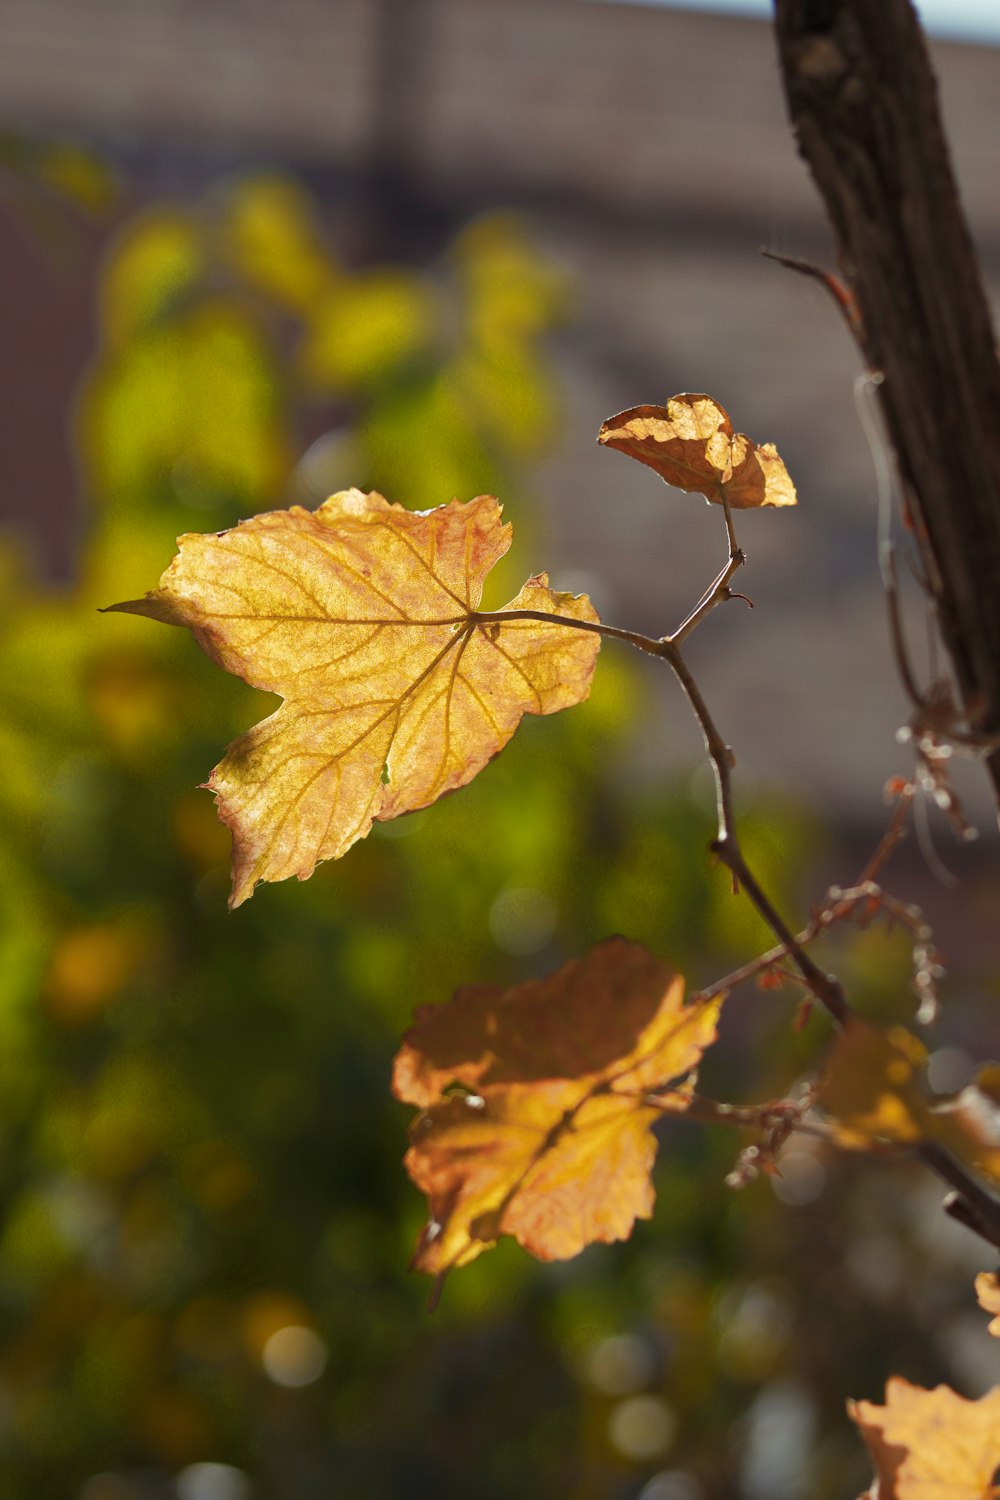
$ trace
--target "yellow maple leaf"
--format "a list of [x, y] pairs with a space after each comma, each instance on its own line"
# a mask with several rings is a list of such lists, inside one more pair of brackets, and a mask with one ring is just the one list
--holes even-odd
[[[397, 1056], [392, 1087], [398, 1098], [425, 1107], [414, 1123], [406, 1165], [412, 1179], [428, 1196], [430, 1215], [412, 1261], [417, 1269], [438, 1275], [471, 1261], [506, 1233], [541, 1260], [571, 1258], [589, 1244], [626, 1238], [636, 1218], [650, 1217], [655, 1198], [650, 1175], [657, 1148], [650, 1126], [664, 1111], [645, 1102], [648, 1092], [690, 1075], [714, 1037], [721, 996], [684, 1006], [682, 976], [639, 945], [614, 937], [549, 976], [507, 989], [481, 986], [459, 991], [447, 1006], [423, 1008]], [[685, 1109], [688, 1097], [682, 1088], [675, 1095], [677, 1112]], [[459, 1085], [464, 1092], [445, 1093], [449, 1085]]]
[[860, 1429], [876, 1468], [878, 1500], [990, 1500], [1000, 1493], [992, 1482], [1000, 1461], [1000, 1385], [977, 1401], [969, 1401], [944, 1385], [928, 1391], [895, 1376], [887, 1383], [885, 1407], [864, 1401], [848, 1401], [848, 1414]]
[[681, 393], [669, 399], [666, 406], [641, 405], [613, 416], [602, 425], [597, 441], [616, 449], [654, 469], [669, 484], [684, 491], [700, 493], [715, 504], [726, 500], [733, 509], [795, 505], [797, 501], [796, 490], [773, 443], [758, 444], [736, 431], [726, 410], [706, 394]]
[[[211, 659], [256, 687], [283, 696], [281, 708], [234, 742], [207, 782], [233, 835], [233, 907], [248, 899], [258, 882], [309, 877], [318, 861], [339, 857], [373, 825], [423, 806], [467, 782], [507, 743], [525, 713], [549, 714], [586, 698], [599, 646], [598, 635], [546, 621], [481, 617], [478, 610], [485, 575], [511, 544], [497, 501], [489, 495], [423, 512], [410, 512], [377, 494], [350, 490], [334, 495], [313, 513], [300, 507], [261, 514], [222, 534], [181, 536], [178, 554], [151, 594], [112, 608], [188, 627]], [[587, 597], [553, 592], [542, 573], [531, 579], [504, 611], [540, 611], [595, 625], [598, 619]]]

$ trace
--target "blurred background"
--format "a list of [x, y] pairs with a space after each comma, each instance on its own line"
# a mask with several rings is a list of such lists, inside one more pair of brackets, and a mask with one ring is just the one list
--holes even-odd
[[[542, 1500], [842, 1500], [869, 1480], [843, 1398], [878, 1398], [889, 1371], [978, 1396], [999, 1374], [969, 1280], [989, 1260], [920, 1177], [793, 1146], [779, 1180], [726, 1190], [739, 1138], [676, 1125], [663, 1138], [656, 1217], [622, 1245], [542, 1268], [506, 1243], [451, 1279], [436, 1313], [405, 1264], [425, 1209], [401, 1171], [408, 1113], [388, 1098], [390, 1059], [414, 1009], [474, 980], [514, 981], [546, 971], [615, 930], [644, 941], [704, 985], [767, 945], [767, 935], [706, 861], [713, 797], [696, 736], [665, 675], [605, 646], [590, 702], [569, 714], [525, 722], [504, 755], [457, 797], [377, 830], [342, 862], [226, 913], [228, 839], [199, 783], [264, 701], [208, 664], [185, 634], [97, 609], [155, 586], [178, 535], [355, 484], [416, 508], [495, 491], [516, 529], [494, 603], [545, 567], [558, 588], [588, 589], [606, 621], [659, 633], [676, 625], [725, 558], [720, 516], [593, 442], [604, 416], [685, 389], [710, 391], [754, 438], [776, 441], [799, 487], [799, 510], [739, 518], [753, 609], [719, 610], [692, 641], [690, 658], [737, 756], [748, 854], [794, 918], [861, 867], [886, 820], [881, 784], [910, 763], [894, 732], [908, 714], [888, 650], [875, 558], [876, 470], [857, 415], [855, 351], [819, 289], [758, 256], [760, 246], [829, 263], [829, 238], [785, 125], [768, 24], [745, 16], [588, 0], [287, 0], [280, 8], [249, 0], [0, 0], [1, 764], [0, 790], [0, 1488], [6, 1500]], [[960, 1088], [976, 1059], [997, 1054], [996, 832], [975, 775], [962, 782], [985, 836], [967, 848], [930, 829], [957, 886], [915, 840], [898, 854], [890, 885], [925, 906], [951, 965], [944, 1017], [931, 1039], [936, 1088]], [[934, 45], [958, 172], [990, 287], [1000, 286], [1000, 51], [941, 41]], [[827, 1034], [820, 1019], [795, 1032], [796, 996], [752, 991], [732, 998], [704, 1090], [739, 1102], [782, 1094], [813, 1066]], [[906, 938], [872, 929], [829, 952], [861, 1009], [878, 1020], [913, 1018]], [[913, 610], [917, 666], [927, 670], [921, 619]]]

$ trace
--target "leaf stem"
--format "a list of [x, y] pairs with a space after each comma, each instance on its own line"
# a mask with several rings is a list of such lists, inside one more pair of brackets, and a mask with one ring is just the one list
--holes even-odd
[[788, 1124], [791, 1130], [838, 1143], [835, 1129], [822, 1121], [804, 1119], [801, 1107], [792, 1100], [784, 1099], [753, 1105], [736, 1105], [717, 1101], [702, 1095], [692, 1095], [681, 1089], [659, 1089], [640, 1095], [642, 1103], [679, 1119], [692, 1119], [702, 1123], [723, 1125], [736, 1128], [765, 1128], [776, 1120]]
[[[669, 1117], [740, 1129], [752, 1129], [761, 1132], [761, 1145], [757, 1153], [758, 1159], [774, 1163], [785, 1141], [793, 1134], [808, 1136], [842, 1150], [853, 1150], [844, 1144], [835, 1124], [807, 1117], [810, 1102], [784, 1098], [754, 1105], [735, 1105], [713, 1100], [705, 1096], [687, 1094], [682, 1090], [660, 1089], [641, 1096], [644, 1105], [660, 1109]], [[866, 1155], [899, 1159], [911, 1155], [911, 1146], [891, 1141], [872, 1141], [865, 1146]]]
[[[867, 880], [847, 889], [833, 888], [828, 892], [823, 905], [815, 912], [808, 924], [795, 935], [796, 944], [801, 948], [809, 944], [835, 924], [852, 916], [856, 908], [863, 902], [877, 902], [880, 910], [884, 905], [889, 915], [911, 927], [915, 919], [914, 910], [894, 901], [874, 881]], [[722, 992], [728, 993], [738, 985], [774, 967], [790, 955], [788, 947], [782, 941], [690, 997], [692, 1002]], [[784, 976], [794, 981], [801, 978], [784, 969]]]
[[[778, 941], [778, 946], [712, 988], [716, 992], [751, 976], [778, 958], [789, 957], [806, 986], [841, 1030], [853, 1016], [840, 982], [817, 965], [803, 946], [831, 921], [836, 920], [871, 881], [902, 836], [905, 812], [898, 807], [882, 840], [854, 889], [842, 893], [836, 904], [797, 935], [785, 921], [748, 866], [739, 843], [733, 808], [732, 777], [735, 757], [717, 727], [699, 687], [680, 651], [680, 645], [717, 604], [733, 596], [728, 585], [745, 558], [736, 541], [729, 505], [724, 506], [730, 555], [726, 565], [672, 635], [655, 638], [633, 631], [544, 611], [522, 610], [475, 612], [468, 617], [470, 624], [503, 623], [514, 620], [538, 621], [590, 632], [628, 644], [669, 664], [701, 730], [716, 783], [717, 834], [709, 847], [732, 874], [736, 890], [741, 886]], [[953, 1190], [945, 1202], [945, 1211], [995, 1248], [1000, 1249], [1000, 1202], [983, 1189], [957, 1161], [936, 1142], [924, 1141], [913, 1148], [914, 1156]], [[761, 1124], [762, 1108], [719, 1105], [699, 1100], [699, 1116], [714, 1123]], [[827, 1130], [800, 1121], [795, 1128], [829, 1138]], [[882, 1148], [870, 1145], [869, 1154], [883, 1154]], [[656, 1096], [650, 1094], [648, 1103], [657, 1104]], [[688, 1118], [697, 1113], [688, 1107]]]
[[721, 487], [720, 496], [724, 514], [726, 527], [730, 550], [730, 561], [739, 558], [742, 562], [743, 556], [736, 539], [731, 508], [724, 487]]
[[639, 632], [610, 626], [598, 621], [583, 620], [553, 612], [527, 609], [476, 612], [467, 617], [472, 624], [501, 624], [511, 621], [532, 621], [555, 624], [600, 635], [607, 638], [622, 641], [654, 656], [663, 656], [663, 639], [649, 637]]
[[695, 605], [674, 631], [666, 636], [655, 638], [636, 631], [611, 626], [599, 621], [583, 620], [553, 612], [526, 609], [473, 612], [468, 618], [472, 624], [488, 624], [522, 620], [556, 624], [597, 634], [609, 639], [619, 640], [653, 656], [670, 659], [671, 648], [679, 645], [718, 604], [734, 597], [746, 598], [732, 593], [730, 583], [736, 572], [745, 564], [746, 556], [736, 541], [729, 504], [723, 498], [730, 554], [726, 563]]
[[[642, 1095], [643, 1103], [673, 1118], [694, 1120], [701, 1123], [766, 1131], [773, 1126], [780, 1126], [790, 1134], [806, 1135], [823, 1140], [837, 1148], [845, 1149], [835, 1125], [805, 1118], [798, 1112], [793, 1100], [779, 1100], [757, 1105], [733, 1105], [677, 1090], [664, 1089]], [[871, 1141], [864, 1150], [868, 1156], [898, 1158], [913, 1155], [953, 1189], [944, 1202], [945, 1212], [1000, 1251], [1000, 1204], [969, 1175], [941, 1145], [932, 1141], [921, 1142], [915, 1148], [903, 1143]]]
[[729, 587], [730, 581], [736, 572], [745, 562], [745, 555], [741, 549], [736, 548], [723, 568], [698, 602], [677, 628], [668, 638], [673, 644], [678, 645], [690, 634], [707, 614], [719, 603], [733, 596]]

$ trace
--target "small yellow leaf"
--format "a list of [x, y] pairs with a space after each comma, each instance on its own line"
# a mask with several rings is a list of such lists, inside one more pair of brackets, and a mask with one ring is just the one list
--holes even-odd
[[296, 183], [282, 176], [257, 176], [235, 181], [223, 201], [221, 247], [227, 260], [252, 285], [301, 316], [308, 316], [339, 278], [337, 268], [325, 244], [308, 193]]
[[[627, 1238], [636, 1218], [650, 1217], [655, 1198], [650, 1175], [657, 1148], [650, 1126], [664, 1111], [645, 1102], [646, 1093], [691, 1074], [714, 1037], [721, 996], [685, 1007], [682, 977], [639, 945], [614, 937], [549, 976], [507, 989], [477, 987], [459, 991], [449, 1005], [421, 1010], [396, 1059], [393, 1087], [397, 1098], [425, 1107], [413, 1126], [406, 1166], [415, 1184], [428, 1195], [430, 1219], [419, 1240], [413, 1265], [436, 1276], [469, 1262], [506, 1233], [541, 1260], [571, 1258], [592, 1242]], [[677, 1112], [687, 1107], [683, 1089], [677, 1093]], [[445, 1093], [454, 1084], [464, 1092]]]
[[853, 1149], [863, 1149], [878, 1140], [907, 1144], [921, 1140], [925, 1134], [926, 1106], [916, 1080], [926, 1061], [926, 1051], [920, 1042], [902, 1027], [892, 1027], [886, 1032], [854, 1017], [844, 1029], [829, 1057], [818, 1099], [824, 1110], [835, 1118], [840, 1144]]
[[[112, 608], [188, 627], [213, 661], [260, 689], [281, 695], [283, 706], [232, 744], [208, 783], [233, 834], [233, 907], [248, 899], [258, 882], [308, 877], [319, 861], [339, 857], [373, 825], [421, 807], [471, 780], [510, 739], [524, 713], [549, 714], [587, 697], [600, 636], [545, 619], [482, 619], [478, 611], [485, 576], [510, 545], [510, 527], [501, 524], [499, 503], [490, 495], [417, 513], [389, 503], [381, 495], [351, 490], [332, 496], [314, 513], [299, 507], [259, 515], [226, 532], [180, 537], [180, 551], [150, 595]], [[587, 597], [553, 592], [543, 573], [529, 580], [504, 612], [533, 611], [594, 625], [598, 619]]]
[[773, 443], [757, 444], [743, 434], [736, 433], [725, 409], [708, 395], [683, 393], [669, 399], [665, 407], [645, 405], [632, 408], [606, 420], [597, 439], [654, 469], [668, 484], [687, 492], [701, 493], [716, 504], [725, 500], [734, 509], [795, 505], [797, 501], [796, 490]]
[[895, 1376], [887, 1383], [885, 1407], [863, 1401], [848, 1401], [848, 1413], [861, 1432], [876, 1468], [879, 1500], [990, 1500], [999, 1493], [992, 1482], [1000, 1460], [1000, 1386], [993, 1389], [978, 1401], [969, 1401], [944, 1385], [928, 1391]]
[[317, 390], [338, 392], [363, 390], [388, 373], [425, 353], [432, 343], [437, 312], [430, 293], [415, 276], [402, 271], [375, 270], [358, 273], [334, 286], [312, 310], [299, 354], [299, 364], [306, 382]]

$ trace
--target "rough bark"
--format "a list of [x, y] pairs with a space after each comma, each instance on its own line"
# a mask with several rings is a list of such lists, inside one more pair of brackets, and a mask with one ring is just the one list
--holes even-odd
[[[883, 375], [877, 394], [968, 724], [986, 736], [1000, 733], [1000, 373], [986, 297], [952, 172], [938, 105], [937, 85], [910, 0], [776, 0], [776, 31], [788, 107], [800, 149], [820, 190], [836, 235], [842, 276], [858, 308], [855, 334], [868, 368]], [[1000, 809], [1000, 752], [986, 761]]]

